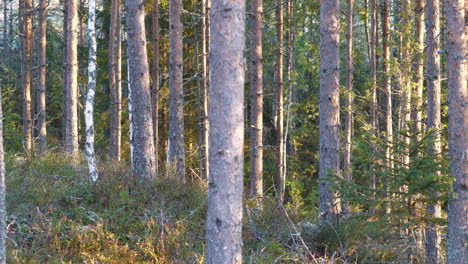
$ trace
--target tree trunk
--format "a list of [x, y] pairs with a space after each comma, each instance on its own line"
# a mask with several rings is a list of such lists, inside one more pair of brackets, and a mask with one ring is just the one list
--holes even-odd
[[96, 56], [97, 46], [95, 25], [96, 17], [96, 0], [89, 0], [88, 21], [89, 43], [88, 81], [88, 84], [86, 97], [85, 112], [86, 142], [85, 153], [88, 164], [89, 172], [92, 181], [96, 182], [99, 176], [98, 175], [97, 166], [94, 148], [94, 129], [93, 108], [96, 86]]
[[[371, 81], [370, 116], [370, 131], [372, 137], [377, 137], [377, 96], [377, 56], [376, 52], [377, 46], [377, 23], [378, 25], [377, 16], [377, 0], [371, 0], [371, 18], [370, 41], [370, 63]], [[376, 161], [375, 156], [376, 150], [377, 152], [375, 139], [376, 138], [372, 139], [370, 144], [371, 150], [371, 168], [370, 182], [369, 186], [372, 190], [376, 188], [376, 181], [375, 168], [374, 168]], [[371, 205], [370, 210], [371, 214], [375, 213], [375, 209]]]
[[8, 25], [7, 21], [8, 7], [7, 0], [3, 0], [3, 40], [3, 48], [4, 52], [9, 52], [10, 49], [9, 49], [8, 32]]
[[424, 0], [416, 0], [415, 13], [414, 12], [415, 24], [415, 52], [412, 67], [414, 87], [412, 100], [411, 119], [413, 123], [412, 129], [414, 134], [414, 140], [418, 141], [421, 139], [422, 117], [422, 111], [423, 83], [423, 63], [424, 41]]
[[109, 40], [109, 82], [111, 106], [110, 123], [110, 140], [109, 153], [111, 158], [116, 161], [120, 161], [121, 145], [121, 67], [121, 43], [120, 38], [121, 18], [120, 7], [121, 3], [120, 0], [112, 0], [111, 25]]
[[156, 175], [158, 175], [158, 162], [159, 158], [158, 151], [159, 151], [158, 146], [159, 141], [158, 130], [158, 103], [159, 97], [158, 97], [160, 77], [159, 56], [159, 0], [154, 0], [153, 4], [152, 15], [152, 30], [153, 44], [152, 57], [153, 55], [152, 64], [152, 78], [151, 95], [152, 111], [153, 133], [153, 137], [155, 153], [155, 165]]
[[66, 99], [66, 112], [65, 110], [66, 117], [65, 121], [66, 125], [65, 142], [65, 151], [70, 154], [74, 155], [78, 154], [78, 98], [78, 52], [78, 7], [79, 3], [78, 0], [67, 0], [66, 46], [67, 45], [65, 58], [67, 61], [65, 84]]
[[[428, 103], [427, 118], [429, 133], [431, 133], [429, 148], [429, 152], [434, 158], [441, 154], [441, 143], [440, 139], [441, 119], [441, 95], [440, 72], [440, 54], [439, 56], [440, 41], [439, 37], [440, 33], [440, 29], [439, 0], [428, 0], [426, 7], [426, 28], [427, 72], [426, 76], [427, 80], [427, 91]], [[426, 264], [437, 264], [443, 262], [441, 255], [441, 237], [439, 231], [440, 227], [433, 224], [429, 224], [426, 229]], [[436, 218], [441, 218], [441, 207], [439, 203], [431, 204], [427, 207], [427, 211], [430, 216]]]
[[352, 130], [353, 116], [352, 112], [353, 90], [353, 74], [354, 70], [353, 59], [353, 48], [354, 34], [353, 25], [354, 15], [353, 17], [354, 0], [347, 0], [347, 27], [346, 36], [347, 40], [346, 45], [346, 58], [347, 56], [346, 65], [346, 87], [345, 106], [346, 110], [345, 121], [345, 126], [344, 159], [343, 170], [344, 174], [344, 178], [348, 181], [352, 181], [351, 159], [352, 155]]
[[3, 116], [2, 107], [1, 86], [0, 89], [0, 264], [6, 264], [6, 241], [7, 237], [6, 218], [6, 209], [7, 209], [5, 200], [6, 196], [6, 192], [5, 175], [6, 177], [5, 168], [5, 155], [3, 143]]
[[46, 121], [46, 67], [47, 69], [46, 60], [46, 45], [47, 41], [46, 37], [47, 25], [47, 10], [48, 0], [40, 0], [39, 15], [39, 36], [38, 59], [38, 64], [39, 74], [37, 90], [37, 101], [36, 105], [37, 109], [37, 119], [38, 141], [38, 148], [41, 153], [45, 152], [47, 148], [47, 143], [46, 136], [47, 138]]
[[283, 5], [282, 0], [277, 0], [277, 47], [276, 70], [276, 111], [277, 121], [276, 129], [277, 135], [277, 159], [276, 184], [276, 197], [278, 204], [283, 204], [284, 199], [285, 183], [285, 179], [283, 178], [284, 162], [284, 130], [283, 87], [283, 12]]
[[446, 12], [448, 36], [447, 39], [448, 63], [448, 84], [449, 116], [449, 152], [451, 160], [451, 167], [454, 178], [452, 199], [449, 202], [448, 220], [449, 224], [448, 229], [447, 252], [448, 260], [447, 264], [463, 264], [468, 258], [467, 238], [468, 226], [467, 216], [468, 206], [468, 184], [467, 180], [468, 170], [468, 89], [467, 85], [468, 67], [467, 53], [468, 33], [466, 22], [466, 4], [465, 0], [446, 0]]
[[23, 146], [27, 156], [31, 155], [33, 142], [32, 143], [33, 132], [31, 101], [31, 57], [32, 35], [32, 18], [33, 14], [32, 1], [30, 0], [23, 0], [23, 38], [24, 36], [23, 45], [23, 113]]
[[321, 37], [320, 48], [320, 109], [319, 114], [320, 118], [319, 131], [320, 143], [319, 154], [320, 158], [319, 162], [320, 166], [319, 173], [320, 182], [319, 189], [320, 202], [319, 209], [319, 218], [322, 223], [327, 222], [333, 224], [338, 223], [338, 217], [341, 212], [341, 207], [337, 192], [330, 189], [331, 182], [328, 178], [329, 174], [340, 175], [340, 106], [339, 93], [340, 85], [339, 56], [340, 6], [338, 0], [321, 0], [320, 11], [320, 33]]
[[[132, 138], [131, 138], [133, 150], [132, 161], [134, 171], [137, 175], [151, 179], [156, 178], [153, 136], [150, 89], [149, 76], [149, 67], [147, 59], [145, 26], [144, 19], [143, 0], [130, 0], [126, 2], [127, 13], [128, 55], [130, 87], [131, 91]], [[138, 100], [133, 100], [133, 98], [138, 98]]]
[[169, 0], [169, 37], [170, 41], [169, 70], [169, 87], [170, 91], [169, 96], [169, 127], [168, 166], [167, 170], [169, 175], [173, 175], [181, 181], [185, 181], [185, 160], [184, 137], [184, 113], [183, 109], [184, 105], [183, 82], [183, 46], [182, 40], [183, 28], [181, 20], [182, 12], [182, 0]]
[[244, 85], [245, 63], [244, 57], [245, 47], [245, 1], [235, 0], [228, 1], [214, 0], [212, 4], [211, 15], [210, 84], [210, 100], [209, 111], [210, 127], [209, 148], [210, 171], [208, 201], [206, 244], [206, 264], [218, 264], [225, 263], [238, 264], [242, 263], [242, 206], [244, 155]]
[[201, 164], [202, 178], [206, 180], [209, 178], [209, 148], [208, 144], [209, 136], [208, 108], [209, 98], [208, 99], [209, 87], [208, 60], [208, 50], [209, 28], [209, 4], [207, 0], [202, 0], [202, 27], [201, 31], [202, 37], [202, 66], [203, 82], [201, 92], [202, 107], [201, 116], [200, 144], [201, 148]]
[[251, 145], [250, 176], [251, 180], [250, 193], [251, 197], [257, 199], [257, 204], [260, 205], [263, 194], [263, 83], [262, 38], [263, 0], [252, 0], [251, 4], [252, 14], [251, 43], [250, 54], [252, 62], [251, 75], [251, 114], [250, 141]]

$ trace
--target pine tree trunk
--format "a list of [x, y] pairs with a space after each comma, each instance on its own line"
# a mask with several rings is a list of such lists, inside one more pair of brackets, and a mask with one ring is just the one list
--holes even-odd
[[284, 130], [283, 87], [283, 18], [283, 5], [282, 0], [277, 0], [277, 47], [276, 70], [276, 114], [277, 118], [276, 122], [277, 142], [277, 161], [276, 168], [277, 166], [276, 177], [276, 197], [278, 204], [283, 204], [284, 199], [285, 183], [285, 179], [283, 178], [284, 162]]
[[32, 140], [33, 132], [31, 101], [31, 57], [32, 35], [32, 14], [33, 16], [32, 1], [30, 0], [23, 0], [23, 26], [23, 38], [24, 36], [23, 45], [23, 113], [23, 146], [27, 156], [31, 155], [32, 149]]
[[354, 35], [353, 24], [354, 17], [353, 13], [354, 5], [354, 0], [347, 0], [347, 27], [346, 36], [347, 40], [346, 53], [347, 60], [346, 61], [346, 87], [345, 106], [346, 110], [345, 117], [345, 123], [344, 162], [343, 166], [344, 178], [348, 181], [352, 181], [351, 159], [352, 155], [352, 135], [353, 111], [352, 107], [353, 95], [353, 76], [354, 68], [353, 47]]
[[3, 40], [3, 48], [4, 52], [9, 52], [10, 48], [8, 47], [10, 46], [8, 42], [8, 25], [7, 21], [8, 7], [7, 0], [3, 0]]
[[37, 119], [38, 141], [38, 148], [41, 153], [45, 152], [47, 148], [46, 114], [46, 67], [47, 69], [46, 60], [46, 46], [47, 38], [46, 40], [47, 24], [47, 10], [48, 0], [40, 0], [39, 13], [39, 36], [38, 59], [38, 64], [39, 74], [37, 90], [37, 101], [36, 105], [37, 109]]
[[158, 162], [159, 158], [158, 149], [159, 138], [158, 131], [158, 108], [159, 108], [158, 104], [159, 96], [158, 98], [160, 76], [159, 57], [159, 0], [154, 0], [153, 4], [152, 15], [152, 33], [153, 43], [152, 57], [153, 55], [152, 64], [152, 77], [151, 96], [152, 110], [153, 132], [153, 137], [155, 153], [155, 165], [156, 175], [158, 175]]
[[169, 133], [168, 156], [168, 166], [167, 170], [170, 175], [172, 174], [181, 181], [185, 181], [185, 158], [184, 135], [184, 117], [183, 106], [184, 102], [183, 85], [183, 46], [182, 40], [183, 28], [181, 20], [182, 12], [182, 0], [169, 0], [169, 37], [170, 41], [169, 70], [169, 87], [170, 91], [169, 96]]
[[[427, 71], [426, 77], [427, 79], [427, 91], [428, 103], [427, 118], [429, 133], [431, 133], [429, 148], [429, 154], [434, 156], [434, 158], [441, 154], [441, 143], [440, 139], [441, 119], [441, 94], [440, 71], [440, 54], [439, 56], [440, 41], [439, 37], [440, 31], [440, 27], [439, 0], [428, 0], [426, 7], [426, 23]], [[440, 227], [433, 224], [429, 224], [426, 229], [426, 264], [437, 264], [443, 262], [441, 256], [441, 244]], [[428, 205], [427, 210], [431, 217], [437, 218], [441, 218], [441, 207], [439, 203]]]
[[413, 76], [414, 87], [412, 100], [411, 119], [413, 123], [412, 129], [414, 134], [414, 140], [418, 141], [422, 138], [420, 134], [422, 129], [422, 111], [423, 83], [423, 63], [424, 41], [424, 0], [416, 0], [416, 4], [414, 16], [415, 20], [415, 51], [412, 68]]
[[3, 143], [3, 118], [2, 105], [1, 86], [0, 89], [0, 264], [6, 264], [6, 241], [7, 237], [6, 218], [6, 209], [7, 209], [5, 200], [6, 196], [6, 188], [5, 179], [6, 175], [5, 170], [5, 155]]
[[[377, 137], [377, 96], [377, 56], [376, 52], [377, 46], [377, 23], [378, 25], [377, 16], [377, 0], [371, 0], [371, 18], [370, 41], [370, 61], [371, 83], [370, 108], [370, 130], [372, 137]], [[377, 150], [376, 145], [375, 139], [372, 139], [370, 144], [371, 150], [371, 169], [370, 182], [369, 186], [372, 190], [376, 188], [376, 179], [375, 170], [374, 166], [376, 165], [375, 154]], [[375, 209], [371, 205], [370, 210], [371, 214], [375, 213]]]
[[86, 97], [85, 112], [86, 143], [85, 150], [86, 157], [88, 164], [89, 173], [92, 181], [96, 182], [99, 176], [98, 177], [97, 165], [94, 148], [94, 127], [93, 108], [96, 86], [96, 56], [97, 46], [95, 25], [96, 17], [96, 0], [90, 0], [89, 3], [88, 17], [89, 51], [88, 74], [88, 84]]
[[447, 39], [448, 63], [448, 90], [449, 112], [449, 152], [451, 160], [451, 167], [454, 178], [452, 199], [449, 201], [448, 220], [448, 232], [447, 247], [448, 264], [464, 264], [468, 258], [467, 238], [468, 226], [467, 216], [468, 206], [468, 184], [467, 180], [468, 170], [468, 86], [468, 50], [467, 46], [468, 40], [468, 35], [466, 21], [466, 0], [446, 0], [446, 13], [448, 34]]
[[[131, 94], [132, 136], [131, 140], [133, 149], [132, 159], [133, 169], [138, 176], [154, 179], [156, 175], [155, 166], [153, 135], [150, 87], [149, 78], [149, 67], [147, 59], [145, 26], [144, 19], [143, 0], [131, 0], [126, 1], [127, 15], [128, 52], [129, 74]], [[138, 100], [133, 100], [133, 98], [138, 98]]]
[[251, 123], [250, 130], [251, 157], [250, 164], [250, 180], [251, 178], [250, 194], [252, 198], [256, 198], [259, 206], [263, 195], [263, 83], [262, 38], [263, 0], [251, 0], [252, 17], [251, 40], [250, 54], [252, 63], [251, 74], [251, 115], [250, 119]]
[[202, 14], [203, 16], [201, 21], [202, 43], [202, 66], [203, 82], [201, 92], [201, 99], [202, 101], [200, 141], [201, 149], [201, 164], [202, 178], [206, 180], [209, 178], [209, 148], [208, 144], [209, 136], [208, 108], [209, 98], [208, 99], [209, 87], [208, 60], [208, 50], [209, 28], [209, 4], [207, 0], [202, 0]]
[[67, 45], [65, 58], [67, 61], [65, 84], [65, 89], [66, 95], [65, 102], [66, 108], [65, 115], [66, 113], [65, 122], [66, 126], [65, 141], [65, 151], [70, 154], [74, 155], [78, 154], [78, 79], [78, 7], [79, 3], [78, 0], [67, 0], [66, 47]]
[[320, 158], [319, 163], [320, 164], [319, 175], [320, 180], [319, 189], [320, 202], [319, 207], [319, 218], [322, 223], [327, 222], [333, 224], [338, 223], [338, 217], [342, 210], [337, 192], [330, 189], [331, 182], [327, 179], [331, 174], [340, 175], [340, 106], [339, 93], [340, 85], [339, 56], [340, 6], [338, 0], [320, 0], [320, 34], [321, 38], [320, 51], [320, 110], [319, 114], [320, 118], [319, 131], [320, 143], [319, 154]]
[[121, 31], [120, 32], [121, 25], [120, 0], [113, 0], [111, 10], [111, 27], [109, 37], [109, 82], [111, 106], [110, 117], [110, 139], [109, 154], [112, 159], [116, 161], [120, 161], [121, 145], [121, 67], [121, 43], [120, 39]]
[[244, 55], [245, 47], [245, 1], [235, 0], [227, 1], [216, 0], [212, 1], [211, 18], [210, 73], [210, 102], [209, 109], [210, 129], [209, 148], [210, 170], [207, 219], [206, 248], [206, 264], [218, 264], [225, 263], [238, 264], [242, 263], [242, 205], [244, 158], [244, 85], [245, 63]]

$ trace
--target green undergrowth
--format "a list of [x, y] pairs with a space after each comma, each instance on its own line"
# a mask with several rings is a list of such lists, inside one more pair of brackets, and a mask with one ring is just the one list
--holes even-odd
[[[100, 166], [100, 180], [95, 184], [89, 182], [85, 162], [73, 160], [62, 153], [51, 153], [43, 157], [29, 160], [12, 156], [7, 159], [8, 247], [8, 263], [204, 263], [206, 202], [206, 184], [195, 180], [182, 184], [167, 178], [151, 182], [133, 176], [127, 166], [101, 161]], [[263, 211], [256, 209], [252, 206], [246, 206], [244, 212], [244, 259], [246, 263], [304, 263], [313, 257], [294, 236], [294, 226], [281, 210], [277, 209], [273, 199], [266, 199]], [[246, 201], [247, 205], [252, 205], [252, 201]]]

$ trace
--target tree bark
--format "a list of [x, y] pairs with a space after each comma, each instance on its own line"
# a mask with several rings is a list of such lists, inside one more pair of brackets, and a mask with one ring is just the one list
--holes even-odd
[[276, 195], [277, 203], [282, 205], [284, 200], [285, 183], [285, 179], [283, 178], [284, 162], [284, 120], [283, 97], [283, 87], [284, 89], [283, 80], [283, 38], [284, 40], [283, 31], [283, 5], [282, 0], [277, 0], [277, 47], [276, 70], [276, 109], [277, 123], [276, 127], [277, 137], [277, 161], [276, 168], [277, 166], [276, 177]]
[[[377, 125], [377, 51], [376, 53], [377, 45], [377, 23], [378, 25], [377, 16], [377, 0], [371, 0], [371, 18], [370, 41], [370, 70], [371, 78], [370, 113], [370, 131], [372, 137], [377, 137], [378, 130]], [[370, 181], [369, 185], [370, 189], [375, 189], [376, 187], [375, 162], [376, 164], [375, 154], [377, 150], [376, 146], [375, 139], [373, 139], [370, 144], [371, 150], [371, 170]], [[375, 213], [375, 209], [372, 205], [370, 209], [371, 214]]]
[[23, 35], [24, 39], [22, 43], [23, 43], [23, 85], [23, 146], [27, 156], [31, 155], [33, 144], [32, 140], [33, 136], [33, 130], [31, 102], [31, 57], [32, 35], [32, 18], [33, 14], [32, 1], [30, 0], [23, 0]]
[[109, 82], [111, 106], [110, 117], [110, 140], [109, 153], [111, 158], [116, 161], [120, 161], [121, 147], [121, 69], [121, 43], [120, 39], [121, 31], [121, 14], [120, 12], [121, 0], [113, 0], [111, 10], [111, 27], [109, 37]]
[[208, 144], [209, 136], [208, 108], [209, 99], [208, 95], [209, 91], [209, 84], [208, 61], [208, 51], [209, 29], [209, 4], [208, 0], [202, 0], [202, 16], [203, 16], [201, 21], [202, 25], [202, 34], [202, 68], [203, 80], [201, 92], [201, 97], [202, 103], [201, 108], [201, 128], [200, 132], [201, 160], [201, 164], [202, 178], [206, 180], [209, 178], [209, 148]]
[[156, 175], [158, 175], [158, 162], [159, 158], [158, 149], [159, 138], [158, 131], [158, 107], [159, 109], [158, 103], [159, 97], [158, 97], [160, 77], [159, 56], [159, 0], [153, 0], [152, 19], [152, 36], [153, 40], [152, 53], [152, 78], [151, 95], [152, 111], [153, 137], [155, 154], [155, 167]]
[[[440, 139], [441, 119], [441, 94], [440, 71], [440, 57], [439, 53], [440, 43], [440, 27], [439, 0], [428, 0], [426, 6], [426, 30], [427, 70], [426, 79], [427, 77], [427, 95], [428, 99], [427, 122], [430, 135], [429, 154], [435, 158], [441, 154], [441, 143]], [[426, 229], [426, 264], [437, 264], [443, 262], [441, 255], [441, 238], [438, 225], [433, 224], [429, 224]], [[427, 205], [427, 211], [433, 218], [441, 218], [441, 207], [439, 203]], [[441, 174], [438, 170], [436, 174]]]
[[206, 263], [210, 264], [237, 263], [242, 263], [242, 204], [244, 157], [243, 153], [244, 141], [244, 112], [245, 36], [245, 1], [235, 0], [226, 1], [214, 0], [212, 4], [211, 15], [210, 84], [210, 100], [209, 111], [210, 127], [209, 148], [210, 171], [208, 201], [206, 245]]
[[353, 76], [354, 68], [353, 59], [354, 61], [353, 52], [353, 44], [354, 38], [353, 22], [354, 18], [353, 14], [354, 4], [354, 0], [347, 0], [347, 27], [346, 36], [347, 40], [346, 45], [346, 87], [345, 106], [346, 110], [345, 119], [345, 126], [344, 159], [343, 170], [344, 174], [344, 178], [348, 181], [352, 181], [351, 159], [352, 155], [352, 135], [353, 111], [352, 107], [353, 95]]
[[36, 105], [37, 109], [37, 119], [38, 141], [38, 149], [41, 153], [45, 152], [47, 148], [47, 144], [46, 115], [46, 72], [47, 67], [46, 62], [46, 48], [47, 40], [46, 36], [47, 30], [47, 12], [48, 0], [40, 0], [39, 13], [39, 35], [38, 58], [38, 64], [39, 74], [37, 90], [37, 101]]
[[340, 158], [339, 154], [340, 146], [340, 105], [339, 94], [340, 84], [339, 57], [340, 5], [338, 0], [321, 0], [320, 11], [320, 34], [321, 38], [320, 47], [320, 111], [319, 109], [320, 123], [319, 133], [320, 141], [319, 154], [320, 158], [319, 163], [320, 164], [319, 175], [320, 180], [319, 189], [320, 202], [319, 209], [319, 218], [322, 223], [327, 222], [333, 224], [338, 223], [338, 217], [341, 212], [341, 207], [337, 192], [330, 189], [332, 183], [328, 178], [331, 174], [336, 175], [340, 175]]
[[413, 76], [414, 87], [412, 100], [411, 119], [413, 123], [412, 129], [414, 134], [414, 140], [418, 141], [421, 139], [422, 119], [422, 111], [423, 83], [423, 63], [424, 41], [424, 0], [416, 0], [415, 3], [416, 3], [414, 15], [415, 21], [415, 51], [412, 68]]
[[257, 199], [257, 204], [260, 205], [263, 194], [263, 67], [262, 36], [263, 2], [262, 0], [252, 0], [251, 4], [252, 14], [251, 43], [250, 54], [252, 62], [251, 75], [251, 114], [250, 141], [251, 145], [250, 176], [251, 180], [250, 193], [251, 197]]
[[[133, 149], [132, 162], [134, 171], [137, 175], [151, 179], [155, 179], [155, 163], [152, 122], [151, 99], [149, 77], [149, 67], [147, 59], [145, 26], [144, 19], [143, 0], [130, 0], [126, 1], [127, 15], [128, 53], [129, 73], [131, 96], [131, 111], [132, 119], [131, 123], [132, 129], [132, 145]], [[135, 101], [133, 98], [139, 98]]]
[[7, 20], [8, 8], [7, 0], [3, 0], [3, 40], [3, 50], [7, 52], [9, 52], [10, 48], [9, 48], [8, 31], [8, 24]]
[[65, 102], [66, 110], [65, 112], [66, 116], [65, 121], [66, 125], [65, 142], [65, 151], [70, 154], [74, 155], [78, 154], [78, 79], [78, 10], [79, 0], [67, 0], [66, 47], [67, 45], [65, 58], [67, 61], [65, 76], [65, 89], [66, 95]]
[[446, 0], [446, 7], [447, 28], [448, 74], [449, 126], [449, 153], [451, 160], [451, 168], [455, 180], [453, 184], [453, 193], [449, 203], [448, 220], [449, 224], [448, 229], [447, 252], [448, 260], [447, 264], [463, 264], [468, 258], [467, 238], [468, 226], [467, 216], [468, 206], [468, 122], [468, 79], [468, 50], [467, 46], [468, 40], [468, 31], [466, 22], [467, 8], [466, 0]]
[[96, 0], [89, 0], [88, 21], [89, 47], [88, 77], [88, 84], [86, 97], [85, 112], [86, 143], [85, 152], [90, 176], [92, 181], [95, 182], [98, 180], [98, 176], [97, 165], [94, 148], [94, 129], [93, 108], [96, 86], [96, 65], [97, 67], [96, 58], [97, 46], [95, 25], [96, 17]]
[[3, 140], [3, 120], [2, 103], [1, 88], [0, 91], [0, 264], [6, 264], [6, 241], [7, 237], [6, 218], [6, 191], [5, 176], [6, 178], [5, 167], [5, 156]]
[[169, 0], [169, 37], [170, 41], [169, 70], [169, 87], [170, 91], [169, 96], [169, 129], [168, 166], [167, 170], [170, 175], [173, 175], [181, 181], [185, 181], [185, 158], [184, 135], [184, 113], [183, 109], [184, 105], [183, 80], [183, 44], [182, 42], [183, 28], [181, 20], [182, 12], [182, 0]]

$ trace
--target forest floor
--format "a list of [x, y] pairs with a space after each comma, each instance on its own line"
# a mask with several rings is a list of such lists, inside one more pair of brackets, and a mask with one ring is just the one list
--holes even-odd
[[[133, 177], [128, 167], [102, 161], [100, 165], [100, 180], [95, 184], [90, 183], [84, 160], [78, 164], [61, 153], [51, 153], [46, 156], [29, 161], [13, 156], [7, 158], [7, 195], [8, 263], [204, 263], [204, 246], [207, 188], [205, 182], [195, 181], [182, 184], [170, 179], [158, 179], [155, 183]], [[244, 245], [244, 263], [357, 263], [356, 257], [352, 262], [350, 256], [355, 254], [358, 249], [342, 244], [347, 243], [339, 230], [331, 229], [319, 231], [312, 218], [290, 207], [278, 209], [273, 198], [266, 198], [263, 210], [254, 209], [252, 200], [245, 200], [243, 233]]]

